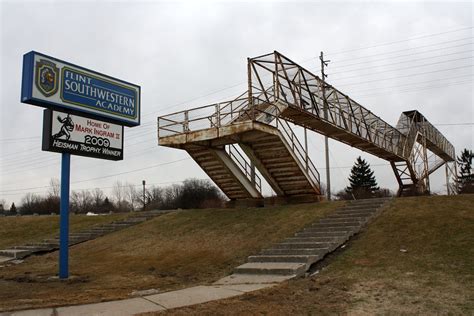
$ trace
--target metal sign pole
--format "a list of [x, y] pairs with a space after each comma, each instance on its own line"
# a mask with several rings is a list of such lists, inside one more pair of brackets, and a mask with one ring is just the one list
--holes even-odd
[[60, 206], [60, 238], [59, 261], [59, 279], [66, 279], [69, 277], [68, 264], [69, 228], [69, 200], [70, 178], [70, 153], [62, 153], [61, 176], [61, 183]]

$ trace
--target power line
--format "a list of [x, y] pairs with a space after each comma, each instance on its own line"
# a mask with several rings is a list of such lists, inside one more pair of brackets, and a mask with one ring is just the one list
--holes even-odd
[[473, 76], [473, 74], [469, 74], [467, 75], [463, 75], [450, 77], [432, 80], [417, 82], [409, 83], [400, 85], [390, 86], [386, 87], [374, 88], [359, 90], [358, 89], [356, 93], [361, 92], [374, 91], [378, 91], [382, 89], [386, 89], [402, 87], [409, 86], [417, 85], [427, 83], [438, 82], [447, 80], [460, 78], [471, 77]]
[[[375, 62], [389, 60], [398, 59], [398, 58], [410, 56], [422, 54], [443, 50], [465, 46], [474, 44], [472, 42], [468, 43], [459, 45], [451, 46], [435, 49], [417, 52], [412, 52], [412, 53], [394, 56], [391, 56], [377, 59], [373, 59], [369, 61], [364, 61], [342, 65], [336, 64], [335, 67], [331, 67], [331, 69], [335, 69], [346, 68], [351, 66], [365, 64], [368, 62]], [[400, 51], [406, 51], [406, 49], [402, 50]], [[355, 59], [359, 59], [361, 58], [357, 58]]]
[[[393, 63], [378, 65], [370, 67], [371, 68], [379, 67], [392, 66], [390, 65], [404, 64], [423, 60], [436, 58], [460, 54], [468, 52], [473, 52], [474, 50], [466, 50], [468, 51], [464, 51], [447, 54], [433, 56], [415, 59], [397, 62]], [[336, 74], [351, 72], [363, 70], [367, 70], [369, 68], [365, 67], [363, 68], [351, 69], [349, 70], [336, 72], [331, 74], [332, 75], [338, 75]]]
[[343, 80], [347, 79], [356, 78], [363, 76], [373, 75], [390, 72], [404, 70], [429, 66], [434, 65], [450, 62], [462, 60], [470, 59], [474, 58], [471, 55], [470, 57], [466, 57], [454, 59], [443, 61], [436, 62], [423, 64], [406, 67], [399, 68], [387, 70], [372, 72], [368, 74], [359, 75], [337, 78], [337, 80]]
[[438, 88], [442, 88], [446, 87], [459, 85], [468, 83], [472, 83], [472, 80], [468, 80], [464, 81], [442, 85], [437, 85], [425, 87], [422, 87], [414, 89], [408, 89], [396, 91], [385, 91], [377, 93], [371, 94], [359, 95], [355, 95], [355, 98], [358, 98], [371, 96], [382, 95], [398, 93], [415, 92], [423, 90]]
[[[106, 178], [115, 176], [120, 175], [127, 174], [139, 171], [145, 170], [175, 163], [180, 162], [185, 160], [189, 160], [192, 158], [182, 158], [184, 159], [180, 159], [163, 163], [158, 164], [142, 168], [135, 169], [124, 172], [117, 173], [109, 175], [93, 178], [75, 181], [71, 182], [71, 184], [78, 183], [86, 182], [94, 180]], [[18, 189], [0, 190], [0, 192], [24, 191], [27, 190], [42, 188], [48, 187], [50, 186], [42, 186], [40, 187], [35, 187], [20, 189]]]
[[[37, 162], [27, 162], [11, 168], [5, 172], [2, 173], [2, 175], [20, 174], [24, 172], [40, 169], [44, 169], [44, 167], [54, 166], [58, 163], [53, 161], [59, 159], [56, 157], [52, 157], [46, 161], [54, 162], [52, 163], [38, 167], [26, 169], [24, 168], [32, 165], [36, 165], [39, 163]], [[127, 156], [127, 158], [131, 158], [135, 157], [140, 156], [144, 153], [152, 151], [158, 149], [158, 147], [151, 147], [153, 148], [146, 149], [143, 151], [139, 151]], [[92, 158], [91, 160], [86, 160], [81, 162], [86, 163], [94, 161]], [[21, 172], [18, 171], [20, 170]]]
[[[334, 62], [339, 62], [337, 63], [351, 61], [379, 56], [386, 55], [413, 50], [420, 49], [418, 48], [423, 48], [437, 46], [441, 44], [451, 43], [458, 42], [470, 39], [473, 39], [474, 37], [465, 37], [467, 38], [463, 38], [454, 40], [439, 42], [434, 43], [415, 47], [410, 47], [398, 50], [396, 50], [369, 55], [361, 56], [356, 56], [349, 58], [337, 61], [337, 60]], [[439, 48], [439, 50], [457, 47], [469, 45], [473, 44], [471, 43], [466, 43], [468, 44], [464, 44], [457, 46], [450, 46], [442, 48]], [[347, 65], [343, 65], [337, 66], [337, 67], [348, 66], [352, 64], [348, 64]], [[399, 56], [395, 56], [392, 58], [396, 58]], [[414, 54], [419, 53], [417, 52], [412, 53]]]
[[333, 55], [337, 55], [342, 54], [349, 52], [352, 52], [361, 50], [374, 48], [378, 47], [387, 46], [410, 41], [417, 39], [427, 38], [441, 35], [473, 29], [474, 27], [470, 26], [472, 27], [467, 27], [448, 31], [419, 36], [412, 37], [407, 39], [394, 41], [385, 43], [368, 46], [351, 49], [332, 53], [329, 54]]
[[444, 69], [443, 69], [432, 71], [419, 73], [406, 75], [399, 76], [386, 78], [382, 78], [374, 80], [357, 82], [358, 83], [347, 84], [343, 84], [337, 86], [350, 86], [362, 84], [367, 83], [377, 82], [387, 80], [389, 80], [417, 76], [434, 73], [447, 71], [461, 69], [466, 69], [471, 67], [474, 65], [467, 65], [465, 66]]

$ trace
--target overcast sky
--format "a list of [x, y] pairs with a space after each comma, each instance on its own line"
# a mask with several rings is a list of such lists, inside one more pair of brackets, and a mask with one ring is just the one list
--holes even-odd
[[[329, 83], [344, 92], [389, 123], [395, 125], [402, 111], [417, 109], [438, 128], [456, 148], [457, 154], [464, 148], [473, 148], [474, 115], [472, 74], [473, 40], [473, 2], [356, 1], [218, 2], [193, 1], [176, 3], [152, 1], [0, 1], [0, 114], [0, 199], [18, 203], [26, 192], [45, 193], [51, 178], [60, 178], [60, 154], [41, 151], [42, 108], [20, 103], [22, 54], [33, 50], [140, 85], [142, 89], [142, 126], [125, 129], [125, 159], [119, 162], [73, 156], [71, 168], [71, 190], [101, 188], [107, 193], [117, 180], [140, 185], [143, 178], [150, 184], [167, 185], [190, 177], [208, 178], [185, 151], [157, 146], [156, 119], [159, 115], [232, 98], [246, 90], [246, 58], [277, 50], [319, 75], [319, 54], [322, 50], [331, 61], [327, 70]], [[396, 190], [398, 185], [388, 162], [334, 141], [330, 141], [333, 192], [346, 187], [350, 168], [359, 154], [371, 164], [380, 186]], [[323, 136], [310, 132], [310, 155], [325, 180]], [[431, 177], [432, 191], [445, 193], [445, 177], [443, 167]]]

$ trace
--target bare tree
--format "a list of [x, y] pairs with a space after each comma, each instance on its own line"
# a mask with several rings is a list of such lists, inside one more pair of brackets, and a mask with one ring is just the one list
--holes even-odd
[[22, 199], [20, 212], [23, 214], [31, 214], [35, 212], [35, 208], [38, 204], [40, 197], [33, 193], [27, 193]]
[[95, 188], [91, 193], [93, 200], [94, 205], [97, 209], [99, 207], [103, 204], [104, 198], [105, 196], [103, 191], [99, 188]]
[[[148, 209], [156, 209], [161, 208], [163, 203], [164, 197], [164, 190], [161, 188], [156, 186], [152, 186], [146, 190], [145, 195], [145, 206], [146, 204]], [[139, 202], [141, 206], [144, 204], [143, 198], [143, 194], [138, 194], [139, 198]]]
[[81, 191], [73, 191], [71, 195], [71, 200], [72, 210], [76, 213], [86, 213], [94, 210], [94, 200], [92, 194], [87, 190], [83, 190]]
[[6, 201], [5, 199], [0, 199], [0, 211], [4, 211], [4, 208], [5, 210], [7, 206]]
[[124, 184], [120, 181], [116, 181], [113, 186], [112, 191], [113, 196], [115, 201], [118, 205], [124, 200], [125, 194], [125, 188]]
[[49, 197], [53, 197], [59, 199], [60, 197], [60, 181], [56, 178], [51, 178], [50, 181], [50, 186], [48, 190], [48, 195]]
[[130, 191], [128, 188], [129, 185], [127, 183], [123, 183], [120, 181], [116, 181], [113, 187], [112, 191], [116, 206], [117, 210], [120, 212], [124, 212], [128, 211], [133, 208], [133, 198], [130, 198]]
[[127, 201], [132, 211], [135, 210], [135, 206], [138, 199], [137, 195], [137, 191], [134, 185], [130, 183], [126, 183], [125, 194], [126, 201]]

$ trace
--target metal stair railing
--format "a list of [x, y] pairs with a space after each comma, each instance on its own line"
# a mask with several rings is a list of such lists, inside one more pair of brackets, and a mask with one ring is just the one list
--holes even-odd
[[280, 109], [276, 103], [268, 104], [265, 101], [259, 98], [254, 98], [254, 104], [256, 109], [259, 107], [255, 105], [263, 103], [267, 104], [267, 106], [264, 111], [256, 110], [257, 111], [264, 115], [257, 115], [256, 120], [262, 123], [276, 127], [278, 129], [297, 159], [304, 168], [311, 181], [316, 185], [320, 186], [320, 175], [298, 138], [287, 121], [279, 117], [280, 113]]
[[232, 144], [227, 146], [226, 147], [226, 151], [234, 162], [238, 165], [241, 170], [256, 188], [260, 194], [262, 193], [261, 178], [254, 172], [252, 167], [251, 166], [236, 147]]
[[307, 152], [299, 141], [295, 134], [292, 130], [287, 121], [281, 119], [277, 117], [276, 120], [276, 125], [287, 142], [295, 155], [299, 161], [305, 168], [305, 170], [310, 179], [315, 185], [320, 186], [320, 175], [313, 163], [310, 159]]

